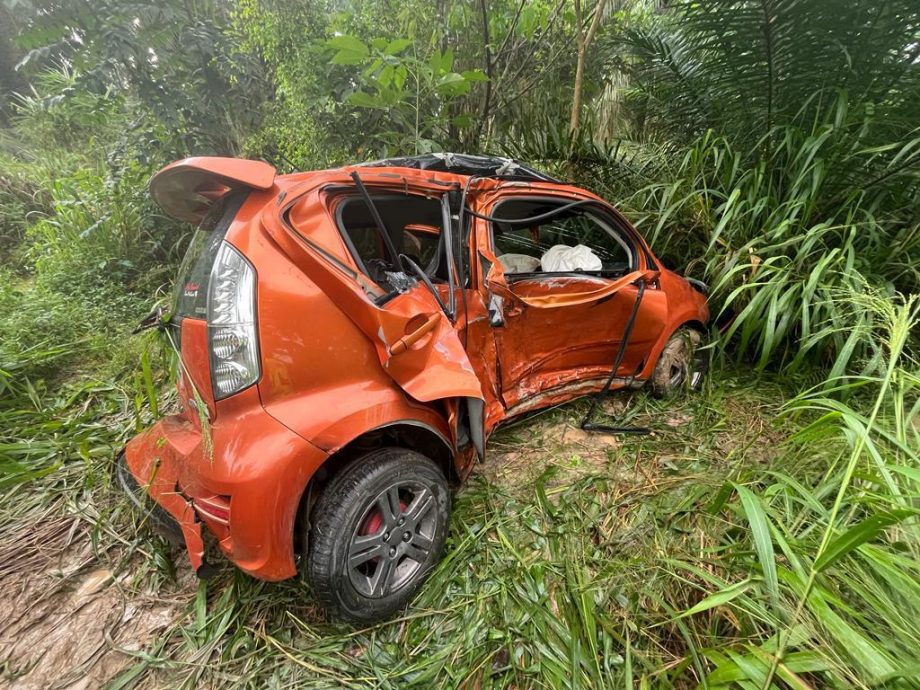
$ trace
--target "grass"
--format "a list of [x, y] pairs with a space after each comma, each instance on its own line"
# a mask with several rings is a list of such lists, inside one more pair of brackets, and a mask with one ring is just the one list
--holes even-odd
[[[111, 480], [113, 456], [126, 439], [176, 403], [164, 378], [170, 367], [161, 348], [150, 334], [129, 340], [88, 333], [92, 320], [69, 332], [95, 348], [76, 358], [71, 347], [48, 345], [40, 329], [22, 330], [16, 316], [7, 316], [0, 326], [19, 331], [28, 347], [1, 367], [0, 414], [0, 603], [18, 611], [30, 586], [63, 611], [98, 568], [112, 572], [111, 606], [140, 611], [162, 605], [170, 620], [153, 635], [132, 637], [129, 629], [105, 640], [105, 649], [121, 649], [103, 679], [112, 687], [571, 687], [918, 688], [920, 621], [920, 550], [917, 517], [920, 494], [920, 370], [908, 346], [919, 316], [917, 298], [891, 299], [865, 289], [847, 296], [847, 307], [862, 314], [863, 374], [827, 379], [813, 369], [785, 375], [721, 362], [703, 391], [685, 398], [659, 402], [641, 393], [615, 396], [604, 404], [609, 413], [655, 429], [653, 437], [591, 437], [576, 428], [587, 401], [577, 401], [501, 431], [490, 441], [490, 459], [458, 493], [445, 558], [404, 616], [361, 631], [325, 622], [301, 579], [273, 585], [256, 581], [226, 566], [213, 581], [199, 584], [187, 570], [185, 556], [152, 535]], [[0, 658], [0, 677], [14, 681], [43, 660], [25, 652], [23, 658]], [[15, 289], [13, 299], [32, 304], [39, 285], [27, 281]]]
[[[111, 454], [72, 454], [62, 468], [18, 491], [18, 501], [2, 500], [5, 543], [39, 511], [80, 516], [96, 545], [97, 560], [122, 574], [129, 601], [144, 592], [181, 601], [174, 624], [131, 656], [111, 687], [617, 687], [762, 686], [779, 639], [785, 653], [775, 672], [775, 687], [911, 686], [896, 674], [916, 663], [918, 578], [912, 510], [891, 515], [872, 478], [864, 472], [859, 500], [840, 502], [838, 514], [860, 531], [840, 543], [847, 530], [828, 530], [847, 444], [811, 423], [803, 408], [822, 404], [815, 397], [789, 399], [789, 383], [744, 369], [721, 372], [703, 394], [667, 404], [636, 393], [628, 402], [630, 415], [657, 428], [655, 437], [600, 440], [570, 430], [584, 410], [581, 400], [496, 435], [491, 460], [458, 494], [445, 558], [405, 616], [360, 631], [324, 622], [300, 580], [266, 585], [226, 567], [215, 580], [197, 585], [183, 573], [182, 555], [131, 525], [131, 513], [108, 478]], [[135, 426], [131, 397], [110, 389], [99, 393], [117, 411], [99, 433], [113, 449]], [[809, 593], [800, 581], [813, 562], [816, 573]], [[74, 417], [73, 427], [100, 430], [99, 423]], [[901, 495], [910, 506], [917, 489], [904, 485]], [[823, 533], [834, 536], [822, 551], [814, 551]], [[179, 560], [177, 581], [168, 558]], [[891, 516], [859, 527], [879, 513]], [[808, 603], [794, 613], [797, 598]], [[887, 620], [893, 631], [880, 634]]]

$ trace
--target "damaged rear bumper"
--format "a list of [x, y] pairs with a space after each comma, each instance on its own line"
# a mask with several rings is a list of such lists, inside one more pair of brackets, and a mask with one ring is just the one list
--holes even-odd
[[116, 457], [115, 476], [118, 485], [143, 517], [159, 534], [172, 544], [178, 546], [185, 546], [183, 533], [176, 519], [161, 506], [149, 499], [147, 493], [142, 489], [133, 475], [128, 468], [123, 451]]
[[204, 547], [201, 523], [195, 513], [191, 500], [185, 497], [178, 489], [178, 477], [167, 467], [165, 471], [158, 471], [148, 486], [141, 487], [127, 463], [124, 450], [117, 457], [115, 472], [118, 484], [125, 492], [131, 502], [139, 509], [144, 520], [148, 520], [157, 532], [175, 546], [185, 546], [188, 552], [192, 568], [198, 576], [203, 576], [207, 570], [207, 565], [204, 560]]
[[124, 471], [134, 479], [118, 480], [141, 506], [144, 514], [173, 540], [178, 534], [187, 549], [193, 570], [203, 577], [209, 570], [204, 558], [204, 530], [213, 535], [221, 552], [243, 571], [263, 580], [280, 580], [296, 575], [294, 529], [303, 490], [313, 473], [328, 455], [267, 414], [259, 403], [258, 392], [254, 389], [222, 402], [216, 420], [205, 433], [183, 415], [166, 416], [131, 440], [123, 451]]

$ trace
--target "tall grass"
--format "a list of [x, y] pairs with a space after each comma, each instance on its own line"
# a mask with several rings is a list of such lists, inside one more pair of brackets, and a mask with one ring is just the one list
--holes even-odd
[[[805, 391], [786, 405], [785, 414], [808, 421], [792, 438], [787, 452], [822, 470], [813, 482], [804, 484], [799, 473], [767, 471], [744, 477], [726, 486], [713, 510], [725, 511], [746, 530], [725, 533], [721, 576], [704, 573], [697, 563], [678, 563], [673, 571], [676, 577], [703, 576], [706, 597], [683, 615], [697, 619], [709, 617], [710, 636], [693, 638], [697, 656], [707, 660], [707, 681], [715, 687], [731, 683], [744, 687], [811, 687], [807, 677], [818, 673], [823, 687], [916, 687], [920, 666], [920, 535], [917, 518], [920, 513], [920, 411], [918, 362], [905, 351], [906, 340], [918, 325], [920, 301], [915, 297], [892, 300], [872, 291], [848, 295], [879, 320], [870, 332], [883, 362], [878, 374], [840, 377], [831, 391], [826, 387]], [[729, 641], [716, 633], [718, 621], [738, 628]], [[845, 387], [852, 393], [851, 404], [842, 403], [836, 394]]]
[[[734, 313], [735, 318], [725, 335], [737, 360], [753, 360], [760, 369], [774, 363], [794, 371], [807, 363], [828, 367], [833, 379], [859, 360], [871, 360], [872, 339], [865, 337], [872, 313], [837, 297], [841, 292], [859, 293], [866, 282], [891, 295], [898, 291], [908, 294], [920, 290], [920, 225], [915, 214], [917, 200], [915, 188], [920, 170], [920, 137], [884, 148], [884, 161], [878, 148], [862, 148], [846, 127], [821, 122], [808, 134], [793, 126], [775, 134], [778, 142], [767, 158], [753, 161], [722, 138], [708, 133], [678, 157], [661, 163], [655, 172], [659, 179], [626, 196], [622, 204], [646, 233], [656, 251], [677, 267], [708, 280], [714, 288], [713, 302], [720, 311]], [[854, 179], [839, 170], [861, 170], [863, 178]], [[875, 183], [864, 175], [873, 168]]]

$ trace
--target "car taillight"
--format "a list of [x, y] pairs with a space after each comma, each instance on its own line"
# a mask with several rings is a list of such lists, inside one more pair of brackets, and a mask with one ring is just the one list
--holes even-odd
[[221, 243], [211, 272], [207, 305], [207, 316], [212, 387], [215, 399], [221, 399], [240, 391], [258, 380], [260, 372], [255, 314], [255, 271], [246, 259], [233, 247], [225, 241]]

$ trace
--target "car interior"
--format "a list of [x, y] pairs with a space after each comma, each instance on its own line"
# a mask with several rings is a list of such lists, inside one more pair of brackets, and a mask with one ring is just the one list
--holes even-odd
[[[594, 211], [581, 207], [562, 212], [535, 225], [496, 221], [492, 222], [493, 245], [498, 258], [509, 277], [530, 277], [546, 274], [554, 275], [575, 273], [603, 276], [625, 275], [635, 263], [635, 252], [624, 236], [614, 228], [611, 222]], [[511, 199], [497, 204], [492, 216], [512, 221], [539, 216], [565, 204], [569, 200], [543, 199]]]
[[[569, 202], [563, 199], [527, 198], [502, 201], [493, 211], [493, 217], [509, 220], [491, 222], [494, 247], [506, 275], [512, 280], [552, 275], [588, 275], [614, 277], [625, 274], [636, 264], [634, 250], [626, 237], [614, 227], [612, 221], [595, 210], [582, 207], [566, 210], [535, 225], [523, 225], [516, 221], [549, 213]], [[432, 283], [447, 283], [448, 274], [442, 235], [442, 211], [440, 199], [398, 193], [373, 195], [372, 200], [397, 255], [403, 255], [419, 266]], [[349, 196], [336, 208], [337, 221], [346, 243], [360, 268], [381, 287], [389, 291], [395, 290], [410, 272], [405, 261], [394, 262], [378, 229], [373, 213], [361, 196]]]
[[[405, 255], [421, 268], [434, 284], [447, 282], [448, 274], [441, 230], [442, 224], [441, 199], [399, 194], [371, 196], [397, 254]], [[394, 288], [392, 273], [405, 273], [405, 266], [395, 265], [379, 232], [371, 210], [359, 195], [347, 199], [337, 207], [337, 222], [353, 256], [369, 277], [386, 290]]]

